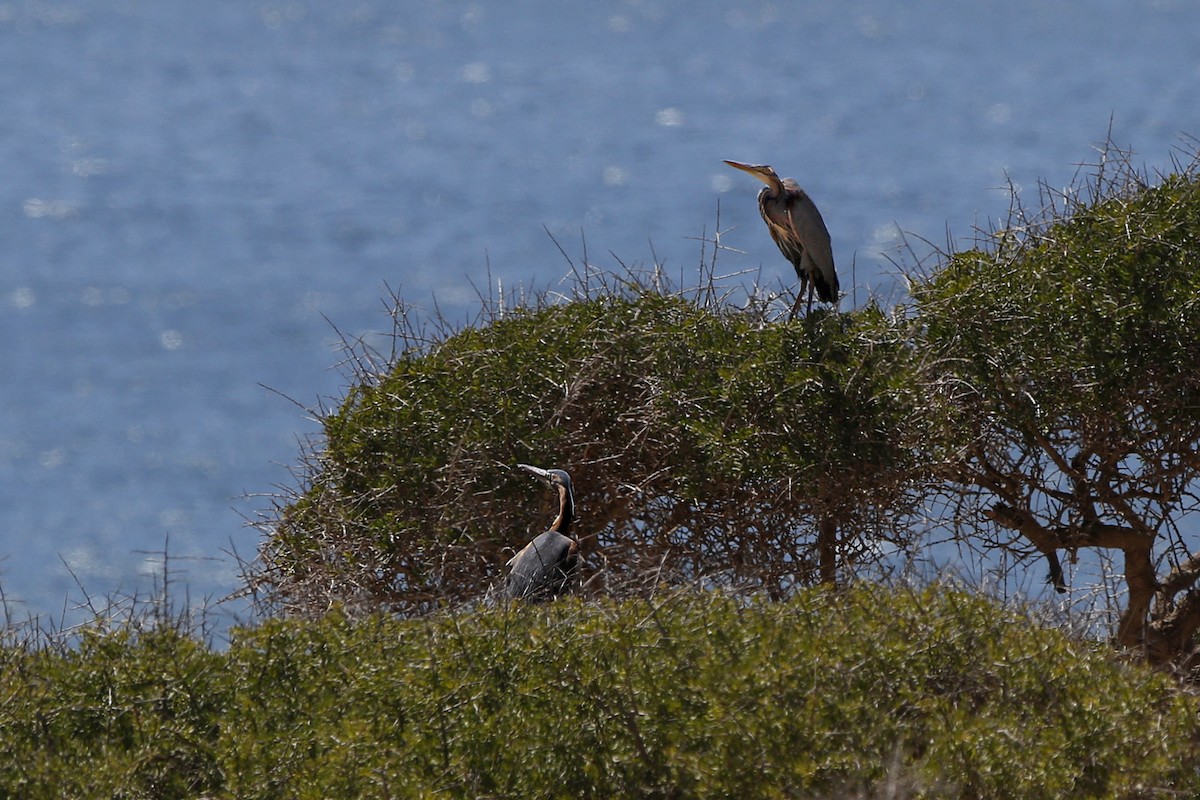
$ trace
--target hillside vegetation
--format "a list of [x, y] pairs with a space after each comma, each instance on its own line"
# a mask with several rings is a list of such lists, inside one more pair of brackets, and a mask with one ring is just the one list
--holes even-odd
[[605, 276], [585, 264], [573, 298], [545, 296], [515, 308], [489, 307], [478, 325], [426, 333], [398, 303], [394, 351], [381, 360], [364, 359], [344, 402], [324, 418], [324, 438], [309, 454], [302, 484], [270, 516], [250, 585], [272, 610], [311, 615], [337, 604], [351, 613], [389, 612], [412, 616], [478, 599], [501, 578], [504, 562], [553, 518], [549, 495], [512, 466], [520, 462], [569, 470], [574, 480], [587, 596], [636, 597], [664, 584], [696, 582], [783, 597], [804, 586], [846, 584], [880, 559], [919, 556], [921, 537], [932, 529], [970, 549], [1003, 551], [1006, 563], [1039, 569], [1060, 593], [1073, 590], [1070, 568], [1082, 549], [1123, 565], [1106, 573], [1116, 641], [1154, 664], [1190, 672], [1199, 668], [1200, 562], [1184, 535], [1200, 503], [1200, 303], [1200, 186], [1196, 161], [1152, 181], [1111, 146], [1083, 185], [1056, 193], [1045, 189], [1038, 214], [1015, 203], [1008, 221], [969, 250], [945, 255], [911, 274], [912, 304], [815, 311], [806, 319], [780, 322], [762, 302], [733, 306], [714, 289], [715, 264], [693, 293], [671, 289], [659, 270]]
[[569, 470], [576, 486], [582, 551], [592, 573], [601, 571], [610, 593], [636, 592], [645, 575], [717, 576], [724, 582], [752, 582], [774, 592], [815, 581], [822, 559], [808, 532], [819, 520], [836, 521], [844, 554], [862, 553], [864, 541], [895, 534], [885, 520], [904, 499], [902, 477], [912, 454], [911, 392], [904, 346], [877, 307], [792, 325], [767, 324], [760, 316], [629, 282], [569, 303], [519, 309], [480, 328], [466, 328], [424, 348], [410, 348], [381, 374], [362, 376], [337, 412], [327, 417], [310, 489], [283, 510], [264, 551], [262, 587], [287, 610], [323, 609], [331, 599], [358, 608], [422, 613], [439, 604], [469, 601], [498, 576], [498, 567], [553, 517], [547, 493], [512, 466], [520, 462]]
[[5, 647], [0, 654], [0, 795], [8, 797], [242, 798], [537, 797], [871, 797], [1075, 798], [1180, 796], [1200, 791], [1197, 703], [1163, 675], [1117, 663], [1102, 645], [1086, 644], [982, 600], [942, 586], [916, 592], [861, 588], [834, 594], [816, 588], [784, 602], [749, 601], [698, 590], [614, 604], [568, 600], [542, 607], [524, 605], [406, 620], [384, 615], [354, 619], [335, 613], [317, 621], [277, 620], [236, 632], [228, 649], [217, 653], [173, 628], [83, 632], [75, 649]]
[[[399, 301], [391, 353], [351, 344], [352, 386], [323, 420], [323, 437], [301, 455], [300, 484], [270, 511], [244, 590], [258, 599], [263, 618], [217, 649], [162, 613], [98, 619], [67, 637], [10, 627], [0, 642], [0, 796], [24, 798], [763, 797], [1133, 798], [1199, 796], [1200, 556], [1192, 551], [1200, 491], [1200, 183], [1196, 162], [1150, 181], [1111, 146], [1084, 185], [1044, 196], [1043, 214], [1015, 205], [1009, 221], [969, 249], [910, 270], [911, 302], [887, 309], [875, 302], [784, 323], [756, 288], [736, 307], [715, 287], [715, 260], [691, 293], [667, 286], [659, 269], [603, 275], [584, 264], [574, 295], [488, 306], [475, 326], [423, 328]], [[943, 579], [917, 589], [885, 571], [919, 558], [930, 533], [1009, 568], [1037, 570], [1076, 610], [1082, 597], [1109, 598], [1110, 630], [1058, 631]], [[508, 556], [546, 526], [558, 508], [545, 488], [512, 467], [519, 462], [567, 469], [574, 479], [584, 580], [577, 595], [544, 605], [505, 602], [495, 592]], [[1080, 550], [1107, 568], [1096, 585], [1077, 585]]]

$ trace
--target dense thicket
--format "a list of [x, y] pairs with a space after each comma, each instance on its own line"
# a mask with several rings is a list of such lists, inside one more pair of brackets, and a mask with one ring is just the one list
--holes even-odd
[[[214, 651], [161, 615], [84, 627], [68, 645], [9, 629], [0, 645], [0, 797], [841, 797], [1200, 797], [1200, 706], [1192, 694], [1140, 661], [1196, 676], [1200, 565], [1186, 527], [1200, 500], [1200, 185], [1194, 164], [1152, 184], [1123, 163], [1097, 175], [1090, 194], [1031, 219], [1017, 206], [1008, 226], [913, 281], [913, 303], [886, 312], [874, 304], [793, 323], [772, 322], [758, 305], [744, 308], [675, 293], [631, 274], [565, 302], [541, 301], [429, 339], [401, 323], [394, 353], [376, 369], [365, 360], [343, 404], [323, 418], [325, 438], [308, 455], [302, 487], [275, 510], [248, 585], [275, 615]], [[920, 591], [848, 581], [862, 563], [912, 546], [919, 516], [963, 541], [1045, 559], [1058, 589], [1073, 589], [1058, 554], [1091, 547], [1124, 555], [1124, 597], [1114, 637], [1126, 651], [1052, 630], [942, 582]], [[552, 517], [551, 497], [512, 464], [568, 468], [575, 478], [585, 582], [583, 595], [542, 606], [481, 599], [508, 556]]]
[[564, 304], [525, 309], [403, 355], [383, 374], [354, 386], [339, 410], [324, 420], [326, 440], [308, 490], [283, 510], [264, 551], [262, 584], [275, 602], [304, 612], [336, 600], [357, 607], [384, 607], [407, 613], [479, 596], [511, 553], [549, 523], [553, 498], [512, 465], [522, 462], [567, 469], [574, 477], [585, 578], [618, 594], [637, 592], [643, 582], [667, 576], [760, 586], [776, 596], [791, 587], [835, 578], [835, 561], [860, 558], [871, 540], [898, 536], [890, 517], [904, 509], [916, 429], [911, 423], [915, 398], [908, 347], [876, 306], [793, 324], [766, 324], [755, 312], [703, 304], [637, 285]]
[[228, 649], [217, 653], [174, 629], [84, 631], [75, 648], [0, 647], [0, 795], [8, 797], [242, 798], [539, 797], [850, 797], [1097, 798], [1179, 796], [1200, 792], [1195, 746], [1200, 708], [1164, 676], [1114, 661], [1105, 649], [1037, 626], [1018, 614], [942, 586], [913, 592], [863, 588], [836, 593], [810, 589], [783, 603], [739, 601], [713, 592], [687, 592], [619, 603], [567, 600], [541, 608], [521, 605], [419, 618], [328, 616], [318, 621], [279, 620], [236, 632]]
[[759, 308], [698, 301], [636, 280], [616, 281], [563, 303], [541, 303], [417, 345], [407, 341], [380, 372], [362, 375], [326, 425], [307, 484], [272, 519], [252, 584], [275, 608], [312, 613], [337, 602], [358, 610], [385, 608], [409, 614], [481, 596], [506, 560], [553, 516], [544, 491], [510, 468], [516, 461], [567, 469], [575, 476], [586, 587], [594, 594], [627, 595], [666, 578], [745, 587], [780, 598], [796, 587], [848, 578], [864, 560], [908, 546], [918, 536], [909, 514], [949, 527], [959, 541], [1045, 558], [1055, 588], [1070, 589], [1059, 553], [1089, 548], [1121, 554], [1126, 595], [1113, 635], [1123, 646], [1144, 652], [1152, 662], [1191, 669], [1200, 617], [1200, 563], [1185, 532], [1200, 493], [1200, 193], [1195, 163], [1152, 183], [1111, 148], [1089, 184], [1063, 194], [1046, 193], [1043, 213], [1031, 216], [1016, 204], [1007, 225], [912, 281], [913, 303], [885, 312], [874, 304], [791, 323], [769, 320]]
[[1062, 591], [1067, 588], [1058, 553], [1090, 548], [1119, 554], [1127, 596], [1115, 635], [1124, 646], [1144, 650], [1152, 662], [1194, 668], [1194, 635], [1200, 624], [1200, 557], [1194, 555], [1195, 512], [1200, 506], [1200, 279], [1200, 185], [1193, 165], [1153, 184], [1123, 163], [1095, 175], [1088, 203], [1077, 199], [1034, 220], [1018, 211], [986, 249], [957, 253], [915, 290], [915, 317], [923, 325], [918, 344], [937, 367], [927, 378], [944, 422], [926, 458], [942, 464], [946, 490], [956, 497], [958, 534], [1013, 549], [1034, 548], [1049, 559], [1052, 579]]

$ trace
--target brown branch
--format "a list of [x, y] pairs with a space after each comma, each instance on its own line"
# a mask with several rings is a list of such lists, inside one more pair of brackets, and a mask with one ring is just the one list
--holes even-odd
[[1075, 469], [1073, 464], [1068, 463], [1061, 453], [1045, 435], [1036, 431], [1033, 435], [1034, 440], [1053, 462], [1060, 472], [1069, 477], [1073, 482], [1086, 482], [1085, 476]]
[[[1151, 602], [1158, 587], [1151, 558], [1153, 538], [1126, 527], [1093, 521], [1073, 529], [1079, 533], [1071, 536], [1072, 529], [1061, 527], [1054, 529], [1043, 526], [1029, 510], [1011, 508], [1003, 504], [997, 504], [984, 512], [986, 516], [1020, 533], [1045, 555], [1050, 564], [1051, 579], [1061, 592], [1061, 567], [1054, 549], [1066, 545], [1120, 549], [1124, 553], [1125, 579], [1129, 592], [1128, 606], [1121, 615], [1118, 626], [1117, 641], [1126, 648], [1147, 647], [1147, 655], [1153, 663], [1162, 663], [1179, 653], [1173, 642], [1167, 642], [1157, 635], [1152, 642], [1146, 628]], [[1195, 624], [1200, 626], [1200, 599], [1188, 606], [1195, 617]]]
[[1059, 593], [1065, 593], [1067, 589], [1061, 564], [1057, 554], [1058, 543], [1055, 536], [1045, 527], [1039, 523], [1030, 511], [1016, 509], [1002, 503], [998, 503], [983, 511], [984, 515], [1000, 524], [1017, 531], [1034, 545], [1034, 547], [1046, 557], [1049, 569], [1049, 580]]
[[[997, 504], [984, 512], [988, 517], [1020, 533], [1045, 555], [1050, 563], [1051, 577], [1062, 576], [1055, 548], [1066, 545], [1121, 549], [1125, 557], [1125, 578], [1129, 593], [1128, 606], [1119, 619], [1117, 639], [1122, 646], [1129, 648], [1148, 647], [1147, 622], [1151, 601], [1158, 587], [1151, 559], [1151, 548], [1154, 538], [1126, 527], [1093, 521], [1074, 528], [1060, 527], [1053, 529], [1043, 526], [1029, 510], [1011, 508], [1003, 504]], [[1148, 655], [1153, 661], [1171, 657], [1159, 653], [1169, 648], [1156, 646]]]
[[837, 537], [838, 527], [836, 521], [827, 516], [821, 516], [817, 522], [817, 536], [816, 543], [818, 554], [820, 582], [831, 587], [837, 585]]
[[1147, 651], [1151, 663], [1160, 664], [1177, 662], [1189, 652], [1193, 636], [1200, 627], [1200, 594], [1189, 592], [1168, 613], [1150, 623], [1148, 632]]
[[[1128, 589], [1128, 606], [1120, 618], [1118, 626], [1117, 641], [1123, 646], [1131, 649], [1148, 645], [1147, 636], [1147, 621], [1153, 596], [1157, 588], [1157, 583], [1151, 559], [1151, 550], [1149, 542], [1140, 547], [1124, 548], [1125, 560], [1125, 578]], [[1155, 653], [1148, 651], [1152, 663], [1158, 663], [1161, 659], [1155, 658]]]
[[1114, 510], [1134, 529], [1143, 534], [1152, 535], [1152, 531], [1141, 516], [1136, 513], [1126, 500], [1122, 493], [1113, 488], [1115, 482], [1119, 481], [1121, 473], [1117, 463], [1117, 457], [1111, 452], [1102, 457], [1097, 468], [1100, 485], [1096, 487], [1098, 491], [1097, 499]]
[[1154, 541], [1153, 535], [1138, 529], [1120, 525], [1091, 520], [1072, 527], [1063, 527], [1059, 535], [1073, 547], [1090, 547], [1107, 549], [1134, 550], [1149, 550]]
[[1169, 575], [1162, 582], [1160, 588], [1161, 595], [1165, 598], [1172, 598], [1180, 592], [1194, 585], [1200, 578], [1200, 553], [1193, 555], [1173, 569]]

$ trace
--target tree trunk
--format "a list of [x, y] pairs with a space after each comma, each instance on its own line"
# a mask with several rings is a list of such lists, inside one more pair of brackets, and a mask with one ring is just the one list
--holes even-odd
[[829, 516], [822, 516], [817, 522], [817, 547], [820, 583], [833, 587], [837, 585], [837, 522]]
[[1161, 664], [1170, 659], [1170, 655], [1152, 653], [1151, 649], [1161, 651], [1160, 647], [1148, 648], [1147, 624], [1150, 607], [1157, 583], [1151, 559], [1150, 544], [1148, 539], [1143, 545], [1123, 547], [1125, 559], [1125, 578], [1129, 593], [1128, 605], [1119, 622], [1117, 640], [1122, 646], [1131, 649], [1146, 648], [1147, 660]]

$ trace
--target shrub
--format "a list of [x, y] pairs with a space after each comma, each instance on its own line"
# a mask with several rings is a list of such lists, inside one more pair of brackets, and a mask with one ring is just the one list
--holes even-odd
[[1178, 796], [1200, 791], [1195, 748], [1200, 707], [1165, 676], [1113, 660], [1106, 647], [1036, 626], [1022, 615], [942, 585], [922, 590], [807, 590], [780, 604], [693, 590], [619, 602], [585, 603], [573, 598], [545, 606], [514, 605], [413, 619], [331, 615], [316, 621], [274, 621], [236, 632], [227, 650], [218, 654], [175, 632], [133, 637], [126, 631], [88, 633], [73, 651], [6, 649], [0, 683], [0, 794], [11, 796], [315, 798], [334, 797], [786, 797], [897, 796], [993, 798]]
[[668, 576], [762, 587], [778, 597], [795, 587], [837, 579], [837, 571], [872, 555], [875, 540], [903, 538], [893, 519], [908, 510], [919, 416], [908, 343], [876, 306], [791, 324], [766, 324], [759, 313], [703, 303], [637, 284], [564, 303], [520, 309], [418, 348], [404, 348], [382, 373], [356, 384], [338, 410], [323, 419], [325, 437], [304, 492], [280, 509], [264, 543], [254, 587], [279, 607], [301, 614], [339, 602], [352, 611], [385, 608], [409, 614], [475, 598], [496, 578], [511, 549], [522, 547], [553, 516], [545, 490], [510, 467], [517, 462], [568, 469], [575, 482], [585, 579], [604, 580], [609, 594], [637, 593], [647, 579]]

